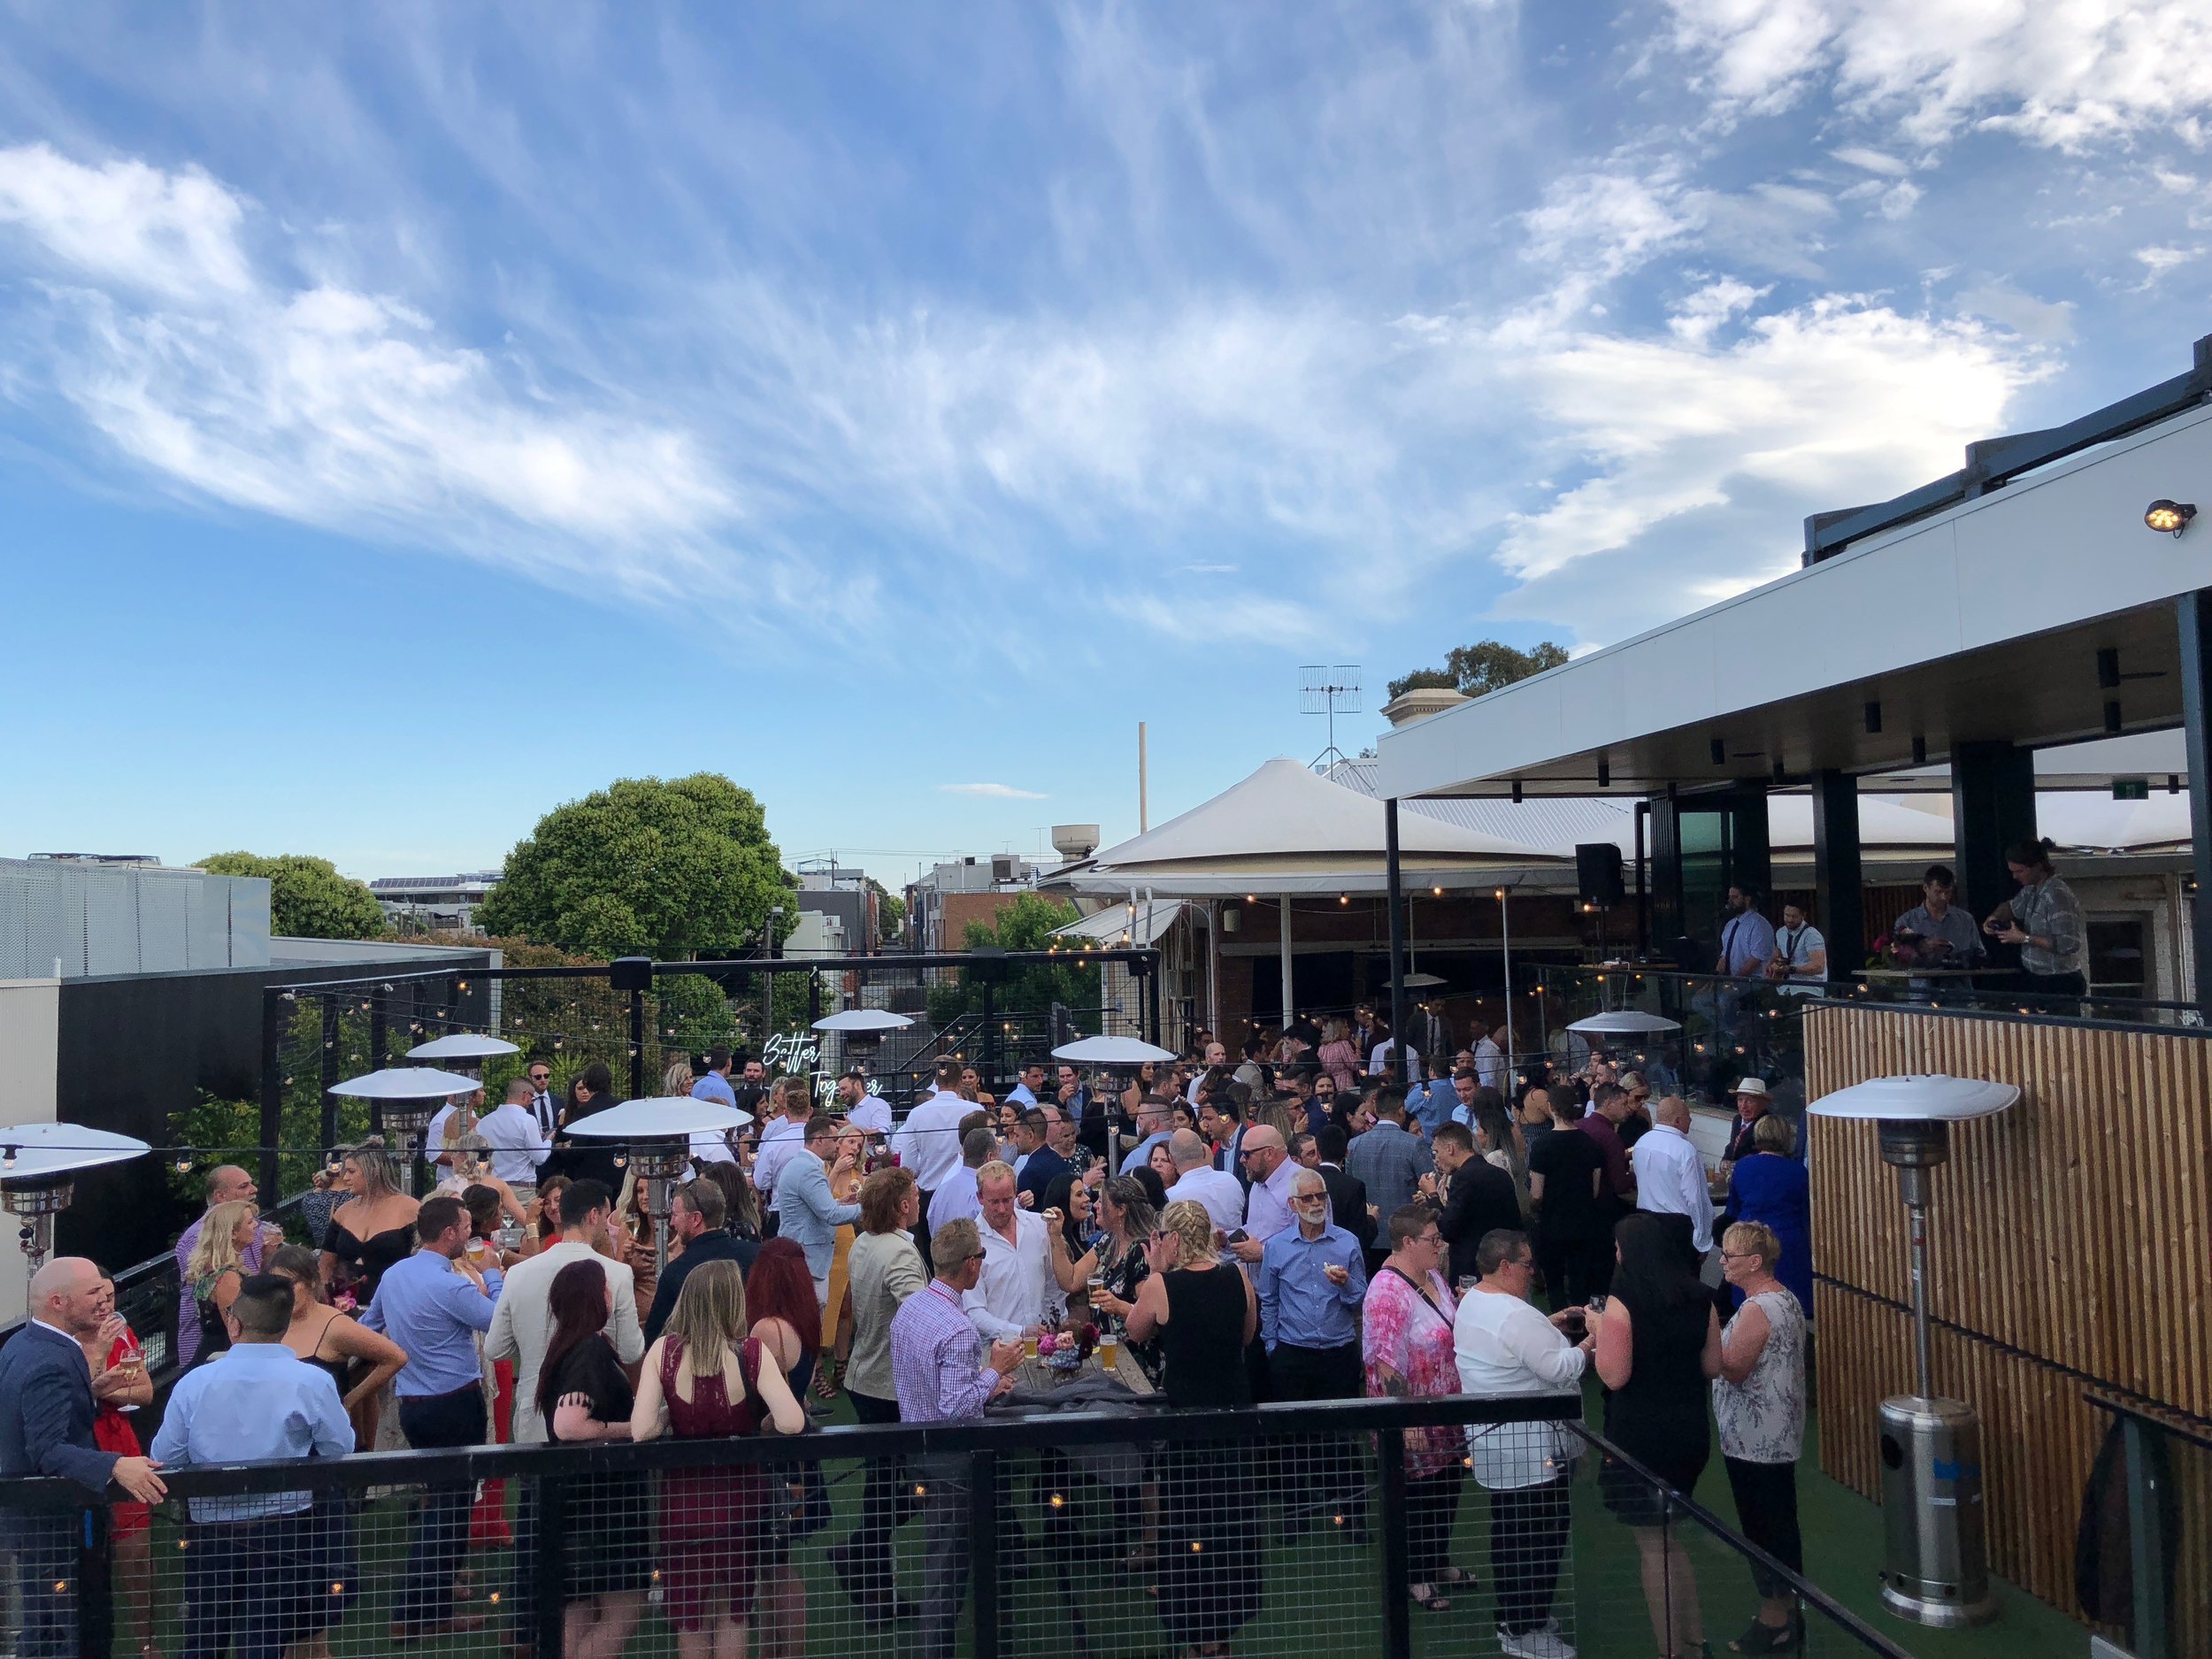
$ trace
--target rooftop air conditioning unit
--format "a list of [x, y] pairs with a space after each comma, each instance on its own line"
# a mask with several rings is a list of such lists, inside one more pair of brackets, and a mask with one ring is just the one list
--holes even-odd
[[1018, 879], [1018, 859], [1016, 856], [1009, 854], [992, 855], [992, 877], [994, 883], [1011, 883]]

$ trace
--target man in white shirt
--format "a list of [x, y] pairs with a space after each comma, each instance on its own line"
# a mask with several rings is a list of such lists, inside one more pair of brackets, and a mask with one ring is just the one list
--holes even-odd
[[1216, 1041], [1208, 1042], [1203, 1049], [1204, 1065], [1190, 1078], [1185, 1091], [1185, 1098], [1193, 1105], [1196, 1105], [1199, 1085], [1208, 1071], [1216, 1067], [1226, 1065], [1228, 1062], [1228, 1051], [1224, 1044]]
[[472, 1115], [480, 1111], [483, 1102], [483, 1091], [480, 1089], [469, 1094], [450, 1096], [433, 1117], [425, 1133], [423, 1156], [435, 1166], [446, 1166], [451, 1164], [451, 1153], [446, 1149], [447, 1131], [457, 1110], [465, 1103]]
[[958, 1127], [963, 1117], [977, 1108], [957, 1094], [963, 1064], [950, 1056], [941, 1056], [937, 1063], [936, 1084], [930, 1095], [913, 1108], [891, 1138], [891, 1148], [903, 1167], [912, 1171], [921, 1192], [925, 1215], [931, 1194], [961, 1164], [961, 1145]]
[[1630, 1156], [1637, 1189], [1638, 1210], [1686, 1215], [1693, 1223], [1694, 1246], [1701, 1257], [1712, 1250], [1713, 1205], [1706, 1170], [1699, 1152], [1688, 1136], [1692, 1115], [1687, 1102], [1678, 1096], [1668, 1096], [1653, 1108], [1654, 1125], [1637, 1140]]
[[962, 1307], [986, 1341], [1020, 1340], [1040, 1331], [1055, 1286], [1048, 1255], [1048, 1224], [1041, 1215], [1018, 1207], [1016, 1178], [1009, 1164], [994, 1159], [977, 1171], [980, 1237], [984, 1256], [979, 1283], [962, 1296]]
[[490, 1161], [492, 1172], [509, 1186], [535, 1186], [540, 1168], [550, 1156], [550, 1139], [541, 1133], [530, 1105], [532, 1095], [528, 1082], [519, 1078], [508, 1083], [504, 1102], [479, 1121], [477, 1133], [492, 1150]]
[[1218, 1233], [1226, 1233], [1240, 1226], [1244, 1206], [1244, 1187], [1234, 1176], [1212, 1167], [1205, 1141], [1194, 1132], [1185, 1129], [1173, 1132], [1168, 1141], [1171, 1158], [1179, 1172], [1172, 1194], [1173, 1200], [1196, 1202], [1206, 1210]]
[[[1393, 1070], [1400, 1040], [1394, 1034], [1378, 1042], [1371, 1051], [1367, 1066], [1368, 1076], [1379, 1076]], [[1419, 1050], [1408, 1044], [1406, 1048], [1407, 1060], [1407, 1076], [1409, 1079], [1419, 1078], [1421, 1056]]]
[[1033, 1060], [1022, 1066], [1017, 1084], [1005, 1097], [1007, 1102], [1026, 1107], [1041, 1103], [1041, 1097], [1039, 1092], [1044, 1087], [1047, 1071], [1043, 1062]]
[[[1491, 1576], [1497, 1598], [1499, 1649], [1514, 1659], [1574, 1659], [1575, 1651], [1557, 1632], [1551, 1611], [1569, 1526], [1572, 1470], [1564, 1439], [1552, 1423], [1540, 1422], [1470, 1425], [1468, 1438], [1472, 1471], [1490, 1498]], [[1577, 1308], [1546, 1317], [1527, 1301], [1536, 1266], [1532, 1245], [1525, 1233], [1499, 1228], [1484, 1234], [1476, 1249], [1477, 1286], [1459, 1302], [1454, 1326], [1455, 1359], [1463, 1393], [1479, 1397], [1577, 1394], [1590, 1356], [1592, 1339], [1571, 1341], [1560, 1328], [1583, 1317]]]
[[933, 1238], [938, 1229], [954, 1220], [975, 1218], [981, 1213], [977, 1173], [996, 1156], [996, 1138], [989, 1129], [979, 1127], [970, 1131], [961, 1139], [962, 1164], [933, 1193], [925, 1218]]
[[877, 1138], [888, 1136], [894, 1129], [893, 1113], [887, 1102], [868, 1091], [866, 1073], [856, 1066], [838, 1079], [837, 1094], [840, 1112], [850, 1125]]
[[1506, 1066], [1506, 1056], [1497, 1035], [1485, 1033], [1473, 1047], [1471, 1056], [1479, 1087], [1502, 1090]]

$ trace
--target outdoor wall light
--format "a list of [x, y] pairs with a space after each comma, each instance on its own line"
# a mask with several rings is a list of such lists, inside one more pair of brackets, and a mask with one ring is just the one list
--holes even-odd
[[2181, 535], [2189, 521], [2196, 516], [2197, 509], [2193, 504], [2178, 503], [2166, 499], [2153, 501], [2144, 513], [2144, 522], [2149, 529], [2177, 537]]

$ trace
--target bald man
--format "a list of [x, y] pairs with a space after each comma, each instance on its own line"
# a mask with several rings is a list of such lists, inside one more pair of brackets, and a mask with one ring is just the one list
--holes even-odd
[[[29, 1286], [29, 1323], [0, 1353], [0, 1476], [55, 1475], [74, 1480], [101, 1501], [81, 1511], [22, 1512], [0, 1516], [0, 1536], [16, 1559], [23, 1624], [18, 1652], [29, 1658], [78, 1653], [78, 1586], [81, 1578], [104, 1589], [108, 1516], [105, 1501], [111, 1483], [141, 1502], [158, 1502], [165, 1489], [151, 1460], [100, 1451], [92, 1434], [98, 1401], [131, 1386], [112, 1371], [91, 1377], [81, 1342], [98, 1331], [100, 1269], [88, 1258], [60, 1256], [37, 1271]], [[94, 1651], [108, 1651], [112, 1598], [96, 1590], [85, 1602], [102, 1627], [83, 1634]]]
[[1701, 1257], [1712, 1250], [1714, 1213], [1708, 1177], [1701, 1155], [1690, 1140], [1691, 1108], [1680, 1096], [1668, 1096], [1654, 1107], [1655, 1125], [1639, 1138], [1630, 1156], [1637, 1188], [1636, 1203], [1640, 1210], [1687, 1215], [1692, 1224], [1694, 1246]]

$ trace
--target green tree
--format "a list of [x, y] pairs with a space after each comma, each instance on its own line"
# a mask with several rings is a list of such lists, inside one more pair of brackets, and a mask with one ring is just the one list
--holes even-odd
[[215, 855], [199, 861], [199, 868], [219, 875], [265, 878], [271, 882], [271, 926], [273, 933], [287, 938], [368, 939], [380, 936], [386, 930], [382, 910], [365, 883], [341, 875], [330, 860], [302, 855], [260, 856], [241, 851]]
[[[1009, 951], [1045, 951], [1054, 946], [1056, 930], [1079, 919], [1080, 913], [1072, 902], [1052, 899], [1030, 890], [1018, 893], [1013, 903], [1000, 910], [990, 926], [971, 921], [965, 932], [968, 949], [994, 947]], [[1043, 1011], [1056, 1002], [1074, 1009], [1097, 1006], [1100, 991], [1097, 968], [1079, 966], [1071, 959], [1064, 963], [1024, 965], [1001, 980], [995, 996], [996, 1007], [1008, 1011]], [[972, 972], [964, 973], [964, 980], [973, 980]]]
[[548, 813], [507, 858], [504, 875], [488, 895], [478, 918], [487, 931], [602, 957], [638, 953], [676, 961], [703, 950], [734, 950], [757, 943], [772, 905], [783, 904], [780, 935], [796, 925], [795, 879], [784, 871], [755, 795], [718, 774], [703, 772], [675, 780], [628, 779]]
[[1415, 688], [1451, 688], [1472, 698], [1568, 662], [1567, 650], [1552, 641], [1542, 641], [1525, 651], [1494, 640], [1486, 640], [1449, 651], [1444, 668], [1418, 670], [1388, 683], [1388, 696], [1394, 699]]
[[879, 880], [871, 877], [866, 879], [867, 887], [877, 896], [879, 907], [879, 925], [882, 938], [887, 941], [900, 935], [903, 930], [907, 908], [902, 897], [891, 893]]

